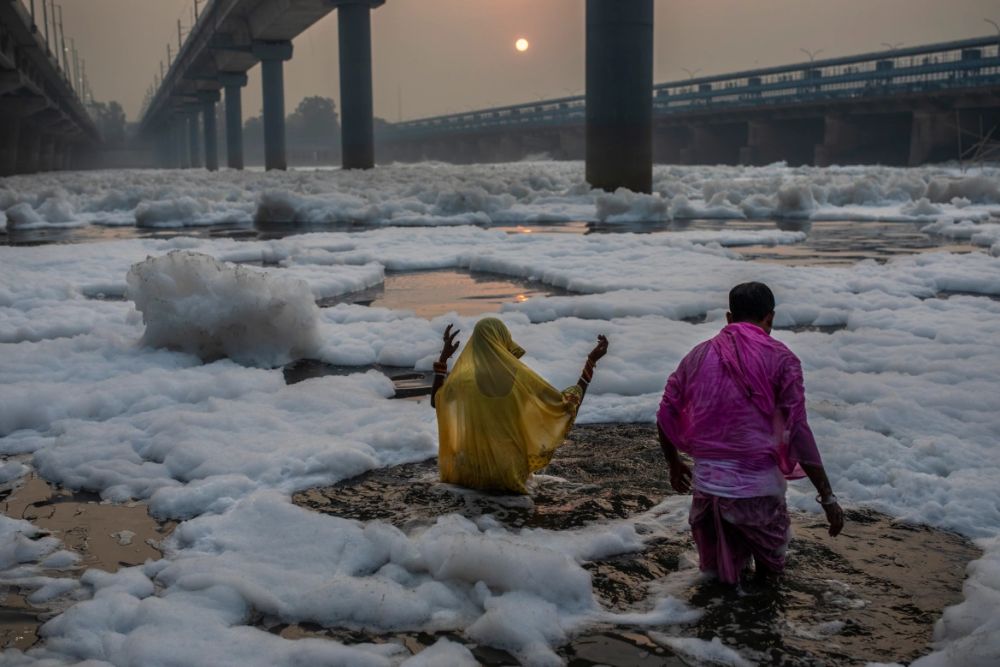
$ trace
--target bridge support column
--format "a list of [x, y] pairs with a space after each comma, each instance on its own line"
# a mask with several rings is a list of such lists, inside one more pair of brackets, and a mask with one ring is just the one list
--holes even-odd
[[772, 121], [753, 120], [748, 123], [746, 145], [741, 148], [739, 158], [740, 164], [760, 166], [784, 161], [793, 166], [799, 166], [812, 163], [814, 159], [815, 146], [824, 140], [824, 126], [822, 118], [784, 119]]
[[341, 0], [335, 3], [338, 9], [339, 55], [341, 101], [342, 165], [344, 169], [372, 169], [375, 163], [374, 148], [372, 74], [371, 9], [383, 4], [384, 0]]
[[244, 154], [242, 108], [242, 88], [247, 85], [247, 75], [243, 73], [222, 73], [219, 79], [225, 90], [226, 136], [227, 164], [230, 169], [242, 170], [244, 166]]
[[199, 128], [199, 120], [197, 112], [187, 113], [188, 145], [189, 149], [190, 165], [193, 168], [202, 168], [200, 137]]
[[186, 169], [191, 168], [189, 150], [189, 142], [187, 132], [187, 121], [184, 115], [179, 115], [174, 117], [171, 123], [171, 135], [175, 146], [177, 159], [176, 164], [178, 169]]
[[21, 123], [19, 118], [15, 116], [0, 118], [0, 176], [9, 176], [17, 173], [18, 161], [18, 150], [20, 142], [20, 129]]
[[54, 137], [53, 142], [53, 146], [52, 171], [63, 171], [65, 168], [65, 141], [59, 137]]
[[30, 174], [38, 171], [40, 158], [41, 146], [41, 133], [36, 127], [28, 126], [22, 121], [20, 132], [17, 154], [17, 167], [16, 172], [20, 174]]
[[263, 113], [265, 152], [265, 170], [287, 170], [283, 62], [292, 58], [293, 50], [291, 42], [253, 42], [253, 54], [262, 61]]
[[559, 148], [557, 158], [561, 160], [580, 160], [586, 158], [586, 141], [583, 129], [579, 127], [572, 127], [559, 130], [558, 135]]
[[[973, 148], [978, 141], [989, 135], [992, 129], [1000, 123], [1000, 108], [969, 108], [946, 110], [922, 110], [913, 112], [908, 163], [910, 166], [961, 159], [966, 152]], [[966, 160], [974, 156], [965, 154]]]
[[202, 124], [204, 133], [205, 166], [210, 171], [217, 171], [219, 167], [218, 152], [218, 132], [216, 116], [216, 106], [221, 94], [217, 91], [200, 91], [198, 96], [201, 107]]
[[721, 164], [734, 165], [739, 163], [740, 157], [740, 150], [747, 142], [747, 123], [735, 123], [715, 125], [700, 125], [693, 128], [691, 149], [689, 156], [690, 164]]
[[44, 134], [41, 139], [38, 167], [38, 171], [43, 172], [53, 171], [54, 167], [55, 139], [52, 135]]
[[692, 131], [688, 126], [662, 126], [655, 129], [654, 138], [654, 162], [661, 164], [689, 164], [691, 157]]
[[586, 180], [592, 187], [613, 190], [623, 186], [635, 192], [652, 192], [652, 160], [653, 0], [586, 0]]
[[829, 166], [835, 164], [868, 164], [905, 165], [909, 163], [913, 119], [910, 112], [851, 116], [829, 114], [825, 119], [824, 141], [815, 148], [815, 162], [816, 166]]

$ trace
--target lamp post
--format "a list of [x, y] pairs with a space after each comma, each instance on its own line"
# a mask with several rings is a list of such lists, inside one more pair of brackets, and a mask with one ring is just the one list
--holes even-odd
[[693, 80], [697, 74], [701, 72], [700, 68], [692, 70], [687, 68], [680, 68], [689, 76], [689, 80]]
[[891, 43], [889, 42], [882, 42], [881, 45], [886, 47], [890, 51], [894, 51], [903, 46], [902, 42]]
[[803, 48], [798, 49], [804, 53], [808, 56], [811, 63], [815, 61], [816, 56], [823, 52], [823, 49], [810, 50]]

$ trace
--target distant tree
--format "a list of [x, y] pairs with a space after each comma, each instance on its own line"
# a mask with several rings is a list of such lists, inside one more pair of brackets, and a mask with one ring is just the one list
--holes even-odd
[[116, 100], [107, 103], [99, 102], [92, 103], [91, 108], [93, 112], [97, 126], [106, 145], [112, 147], [123, 147], [126, 139], [126, 115], [121, 105]]
[[[336, 104], [333, 99], [317, 96], [304, 97], [293, 113], [286, 117], [286, 139], [289, 164], [307, 165], [312, 164], [335, 164], [340, 159], [340, 124]], [[244, 122], [244, 141], [245, 151], [248, 162], [259, 163], [263, 161], [264, 151], [264, 131], [262, 115], [249, 118]]]
[[287, 126], [290, 160], [297, 163], [326, 164], [334, 164], [340, 157], [340, 124], [335, 101], [329, 98], [316, 96], [310, 96], [303, 99], [292, 114], [288, 117]]

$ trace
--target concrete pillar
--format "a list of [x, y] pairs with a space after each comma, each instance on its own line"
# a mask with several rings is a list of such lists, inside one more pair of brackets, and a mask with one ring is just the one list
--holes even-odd
[[676, 125], [672, 126], [662, 125], [654, 129], [654, 161], [659, 164], [688, 164], [692, 154], [691, 148], [692, 142], [692, 131], [690, 127], [685, 125]]
[[748, 122], [746, 144], [740, 151], [740, 164], [760, 166], [784, 161], [793, 166], [799, 166], [812, 163], [815, 156], [815, 146], [823, 141], [825, 131], [823, 117], [812, 118], [776, 119], [772, 121], [756, 120]]
[[66, 171], [73, 170], [74, 166], [74, 157], [75, 147], [73, 142], [66, 142], [64, 145], [62, 169]]
[[202, 124], [204, 133], [205, 167], [210, 171], [217, 171], [219, 167], [218, 152], [218, 133], [216, 117], [216, 106], [221, 94], [217, 91], [200, 91], [198, 96], [201, 107]]
[[36, 127], [25, 124], [22, 120], [18, 148], [18, 160], [17, 173], [22, 174], [30, 174], [38, 171], [40, 158], [41, 146], [41, 133]]
[[746, 123], [729, 123], [713, 125], [698, 125], [693, 128], [690, 159], [692, 164], [704, 164], [715, 165], [720, 164], [735, 165], [739, 163], [741, 148], [746, 145], [748, 128]]
[[558, 150], [558, 159], [565, 160], [581, 160], [585, 158], [586, 152], [586, 143], [584, 131], [582, 127], [571, 127], [558, 130], [559, 149]]
[[817, 146], [815, 152], [815, 162], [817, 166], [862, 164], [907, 165], [910, 159], [912, 137], [913, 115], [908, 113], [852, 115], [828, 114], [825, 119], [824, 141]]
[[227, 165], [230, 169], [242, 170], [244, 166], [243, 122], [241, 91], [247, 84], [247, 75], [243, 73], [221, 73], [219, 79], [225, 90], [225, 102]]
[[383, 0], [343, 0], [338, 3], [339, 58], [341, 101], [342, 163], [343, 169], [371, 169], [375, 164], [374, 151], [372, 74], [371, 9], [383, 4]]
[[176, 148], [177, 160], [177, 168], [182, 169], [187, 169], [191, 167], [190, 159], [188, 133], [187, 132], [187, 118], [183, 115], [176, 115], [172, 121], [172, 137]]
[[0, 176], [9, 176], [17, 173], [21, 123], [20, 118], [15, 116], [0, 118]]
[[624, 187], [636, 192], [650, 193], [652, 185], [653, 0], [586, 0], [586, 178], [592, 187], [613, 190]]
[[55, 137], [48, 134], [43, 134], [41, 138], [38, 166], [38, 171], [43, 172], [48, 172], [54, 170]]
[[193, 168], [202, 168], [202, 158], [199, 127], [199, 122], [198, 114], [196, 112], [187, 114], [189, 154], [190, 166]]
[[284, 87], [283, 72], [283, 62], [292, 58], [293, 50], [292, 43], [287, 42], [253, 42], [253, 55], [261, 60], [263, 96], [263, 114], [266, 170], [287, 170]]
[[63, 170], [65, 143], [60, 137], [54, 137], [53, 140], [51, 171], [61, 171]]
[[914, 111], [913, 115], [910, 144], [909, 166], [917, 166], [928, 163], [960, 159], [961, 152], [976, 140], [976, 131], [965, 134], [964, 130], [972, 130], [972, 127], [961, 111]]

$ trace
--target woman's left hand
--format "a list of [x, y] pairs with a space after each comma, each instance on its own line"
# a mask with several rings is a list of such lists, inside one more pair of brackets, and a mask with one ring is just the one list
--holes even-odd
[[447, 362], [457, 350], [460, 343], [456, 339], [461, 330], [452, 331], [453, 324], [449, 324], [444, 332], [443, 339], [444, 342], [442, 351], [440, 357], [440, 362]]
[[591, 362], [595, 363], [605, 356], [608, 350], [609, 342], [606, 336], [600, 335], [598, 338], [598, 343], [591, 352], [588, 357]]

